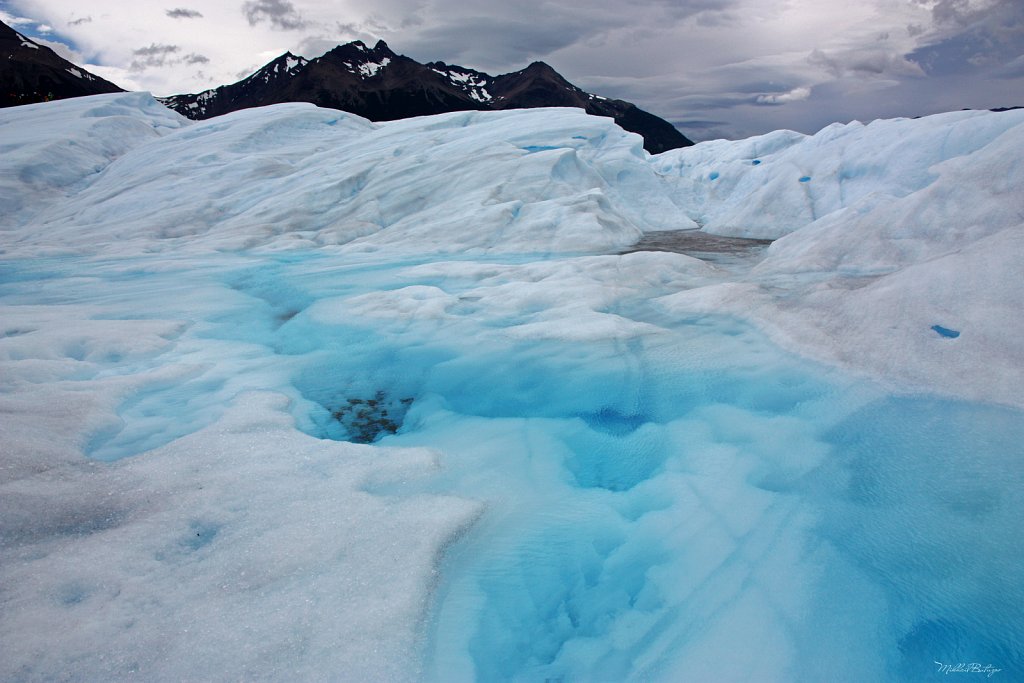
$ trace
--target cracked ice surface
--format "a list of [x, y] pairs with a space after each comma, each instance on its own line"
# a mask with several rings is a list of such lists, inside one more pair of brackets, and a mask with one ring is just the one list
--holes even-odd
[[7, 109], [0, 116], [4, 253], [0, 268], [0, 671], [9, 679], [486, 680], [918, 680], [934, 673], [934, 661], [978, 661], [1021, 671], [1020, 466], [1024, 433], [1018, 389], [1022, 360], [1019, 191], [1010, 151], [1021, 141], [1019, 114], [962, 114], [892, 123], [900, 136], [876, 138], [879, 155], [905, 133], [919, 140], [904, 169], [868, 169], [845, 206], [817, 203], [813, 215], [756, 257], [718, 261], [665, 252], [618, 253], [653, 231], [689, 228], [726, 208], [679, 185], [706, 179], [716, 158], [718, 192], [729, 189], [728, 162], [795, 188], [763, 195], [766, 213], [788, 210], [830, 181], [829, 163], [850, 135], [861, 149], [871, 126], [706, 145], [653, 158], [609, 121], [570, 110], [458, 114], [381, 124], [303, 105], [283, 105], [190, 124], [142, 95], [130, 93]]

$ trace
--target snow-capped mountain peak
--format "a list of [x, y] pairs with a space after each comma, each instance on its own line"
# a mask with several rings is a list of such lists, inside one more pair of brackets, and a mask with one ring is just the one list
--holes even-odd
[[390, 120], [455, 111], [549, 107], [578, 107], [594, 115], [613, 117], [620, 126], [644, 137], [644, 145], [652, 154], [692, 144], [669, 123], [627, 102], [591, 95], [570, 83], [548, 64], [536, 61], [520, 71], [496, 76], [439, 61], [423, 64], [393, 51], [382, 39], [371, 47], [359, 40], [338, 46], [309, 62], [288, 52], [241, 81], [198, 94], [172, 96], [161, 100], [169, 107], [192, 119], [203, 119], [246, 108], [286, 102], [310, 102], [321, 106], [349, 111], [374, 121]]
[[201, 119], [224, 113], [223, 108], [226, 102], [243, 102], [252, 98], [265, 97], [301, 72], [310, 62], [304, 58], [293, 54], [289, 51], [276, 58], [243, 80], [230, 86], [222, 86], [191, 95], [177, 95], [159, 99], [167, 106], [190, 118]]
[[290, 52], [286, 52], [251, 75], [247, 79], [262, 79], [265, 83], [279, 76], [292, 76], [305, 66], [309, 62], [305, 58], [294, 55]]

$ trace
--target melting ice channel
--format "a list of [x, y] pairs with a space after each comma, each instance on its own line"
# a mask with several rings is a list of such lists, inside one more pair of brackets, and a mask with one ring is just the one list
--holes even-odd
[[3, 293], [11, 303], [102, 304], [129, 319], [155, 317], [193, 320], [171, 349], [147, 358], [101, 360], [98, 373], [142, 372], [168, 364], [192, 368], [134, 395], [119, 408], [120, 425], [93, 435], [86, 452], [104, 462], [135, 456], [210, 424], [233, 396], [250, 389], [286, 393], [297, 428], [320, 438], [439, 449], [442, 467], [427, 483], [392, 484], [380, 494], [399, 496], [428, 491], [472, 498], [486, 504], [478, 521], [445, 551], [425, 625], [422, 677], [426, 680], [920, 680], [934, 674], [936, 662], [990, 662], [1005, 670], [1022, 670], [1024, 571], [1019, 560], [1024, 419], [1011, 409], [918, 395], [900, 396], [779, 350], [746, 323], [715, 315], [670, 320], [642, 292], [620, 297], [606, 312], [643, 329], [598, 340], [518, 333], [544, 317], [544, 305], [512, 309], [494, 303], [533, 257], [455, 261], [450, 273], [415, 263], [343, 263], [328, 257], [216, 257], [198, 261], [125, 264], [59, 261], [7, 268]]

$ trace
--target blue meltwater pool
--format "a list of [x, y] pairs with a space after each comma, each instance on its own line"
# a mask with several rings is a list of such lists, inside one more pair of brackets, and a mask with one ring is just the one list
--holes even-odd
[[[140, 454], [214, 422], [226, 401], [244, 390], [270, 390], [288, 395], [297, 428], [319, 438], [436, 449], [440, 469], [425, 483], [389, 484], [372, 492], [388, 497], [442, 492], [483, 502], [483, 513], [438, 559], [431, 604], [422, 617], [422, 679], [432, 681], [565, 681], [685, 680], [890, 681], [930, 680], [945, 666], [976, 662], [1009, 671], [1024, 671], [1024, 563], [1020, 520], [1024, 518], [1024, 415], [1012, 409], [922, 395], [898, 395], [787, 353], [744, 322], [716, 315], [671, 320], [639, 292], [593, 313], [613, 333], [582, 335], [583, 318], [564, 320], [564, 335], [544, 304], [502, 306], [503, 288], [512, 293], [530, 256], [478, 263], [464, 258], [452, 275], [408, 263], [344, 263], [318, 258], [223, 259], [205, 270], [190, 266], [192, 299], [165, 296], [182, 275], [170, 267], [135, 277], [96, 274], [72, 293], [53, 291], [53, 304], [77, 296], [137, 311], [159, 298], [162, 315], [192, 318], [171, 350], [132, 360], [134, 371], [174, 365], [120, 405], [120, 423], [96, 434], [86, 449], [93, 458], [111, 460]], [[124, 362], [112, 359], [97, 372], [128, 372]], [[37, 284], [10, 279], [6, 295]]]

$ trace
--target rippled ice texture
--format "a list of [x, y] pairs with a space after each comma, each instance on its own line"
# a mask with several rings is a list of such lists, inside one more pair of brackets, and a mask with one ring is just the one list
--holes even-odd
[[[4, 640], [11, 674], [45, 678], [74, 670], [84, 678], [136, 672], [158, 678], [238, 672], [248, 677], [347, 675], [445, 680], [705, 680], [908, 680], [926, 675], [935, 661], [990, 660], [1007, 668], [1020, 665], [1019, 466], [1024, 423], [1018, 411], [932, 398], [898, 398], [785, 354], [741, 321], [711, 316], [672, 319], [650, 308], [634, 272], [670, 277], [692, 267], [684, 255], [641, 253], [565, 260], [347, 265], [328, 258], [238, 259], [131, 267], [73, 263], [21, 269], [3, 291], [9, 301], [40, 300], [62, 312], [62, 320], [28, 317], [10, 340], [49, 339], [32, 373], [57, 371], [65, 378], [41, 388], [16, 381], [6, 402], [41, 400], [40, 420], [88, 420], [86, 405], [106, 399], [117, 417], [93, 425], [81, 446], [92, 458], [120, 461], [110, 470], [76, 462], [38, 475], [27, 448], [19, 487], [7, 485]], [[396, 434], [380, 429], [373, 448], [334, 442], [354, 436], [330, 413], [350, 399], [375, 400], [405, 412]], [[616, 311], [557, 337], [546, 312], [611, 290]], [[536, 303], [536, 314], [508, 298], [516, 289]], [[162, 316], [147, 321], [136, 314], [159, 300]], [[188, 327], [167, 320], [202, 312]], [[30, 445], [55, 438], [14, 434]]]
[[[32, 113], [37, 136], [13, 135], [0, 197], [6, 206], [0, 296], [0, 678], [18, 680], [208, 680], [899, 681], [932, 679], [940, 663], [981, 662], [1012, 676], [1023, 670], [1022, 468], [1024, 417], [1011, 399], [1024, 335], [1012, 311], [1024, 285], [1007, 277], [1020, 253], [1014, 196], [988, 198], [991, 223], [932, 239], [923, 227], [894, 254], [878, 235], [852, 246], [836, 235], [841, 206], [772, 245], [757, 265], [745, 257], [709, 263], [678, 253], [617, 253], [652, 229], [691, 226], [710, 206], [678, 186], [688, 165], [710, 164], [707, 149], [652, 160], [610, 122], [567, 111], [456, 115], [383, 125], [304, 106], [269, 108], [192, 125], [132, 93], [8, 111], [0, 135]], [[909, 179], [899, 192], [862, 209], [904, 211], [933, 185], [966, 177], [968, 165], [995, 164], [1008, 120], [964, 114], [921, 124], [922, 145], [954, 126], [973, 142], [935, 152], [947, 166]], [[834, 131], [758, 150], [742, 173], [790, 169], [773, 155], [843, 142]], [[801, 193], [832, 177], [824, 161], [790, 178]], [[714, 182], [734, 182], [738, 164], [723, 166]], [[820, 363], [782, 349], [776, 341], [830, 362]], [[821, 265], [828, 255], [845, 260], [837, 271]]]

